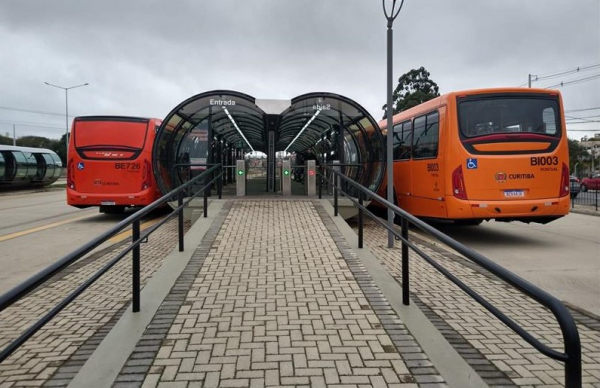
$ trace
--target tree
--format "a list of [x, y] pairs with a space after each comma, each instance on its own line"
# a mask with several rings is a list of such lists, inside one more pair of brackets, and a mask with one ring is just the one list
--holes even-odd
[[24, 136], [17, 139], [18, 146], [41, 148], [53, 149], [56, 145], [57, 140], [52, 140], [45, 137], [33, 136]]
[[[413, 69], [401, 76], [398, 80], [398, 84], [392, 95], [393, 103], [393, 114], [409, 109], [422, 103], [439, 96], [439, 87], [434, 81], [430, 79], [430, 74], [423, 66], [418, 69]], [[382, 107], [385, 119], [387, 112], [387, 103]]]
[[580, 170], [584, 165], [588, 165], [587, 160], [591, 158], [585, 147], [583, 147], [577, 140], [568, 139], [569, 157], [569, 167], [570, 171], [574, 174], [576, 170], [575, 166], [579, 164]]
[[9, 137], [1, 135], [0, 136], [0, 145], [13, 145], [13, 139]]

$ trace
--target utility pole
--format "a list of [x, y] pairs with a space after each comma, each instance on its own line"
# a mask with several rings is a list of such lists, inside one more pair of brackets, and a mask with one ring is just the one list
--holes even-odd
[[13, 146], [16, 146], [16, 124], [13, 124]]
[[531, 85], [532, 79], [532, 75], [530, 74], [528, 74], [528, 87], [530, 88], [533, 86]]

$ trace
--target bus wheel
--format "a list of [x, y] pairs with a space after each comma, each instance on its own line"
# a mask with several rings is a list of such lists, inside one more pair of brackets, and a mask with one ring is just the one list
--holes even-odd
[[458, 220], [454, 220], [454, 222], [456, 225], [467, 226], [475, 226], [479, 225], [484, 221], [481, 219], [460, 219]]
[[125, 211], [125, 206], [102, 206], [101, 204], [100, 209], [99, 208], [100, 213], [111, 214], [121, 214]]

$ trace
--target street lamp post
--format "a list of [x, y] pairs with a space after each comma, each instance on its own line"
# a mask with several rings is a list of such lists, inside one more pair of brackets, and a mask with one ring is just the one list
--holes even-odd
[[[387, 150], [386, 154], [387, 174], [387, 199], [390, 203], [394, 203], [393, 196], [393, 106], [392, 97], [393, 83], [393, 23], [403, 6], [404, 0], [401, 0], [400, 4], [396, 10], [397, 0], [392, 0], [392, 6], [389, 13], [386, 7], [386, 0], [382, 0], [384, 14], [387, 20], [387, 107], [386, 111], [387, 119]], [[394, 221], [394, 212], [388, 208], [388, 226], [393, 229]], [[394, 234], [389, 230], [388, 233], [388, 247], [393, 249], [394, 243]]]
[[66, 147], [65, 152], [65, 162], [69, 163], [68, 162], [68, 150], [69, 134], [69, 130], [68, 107], [68, 90], [72, 89], [89, 85], [89, 83], [86, 83], [69, 87], [64, 87], [45, 82], [46, 85], [62, 89], [65, 91], [66, 113], [66, 132], [65, 143]]

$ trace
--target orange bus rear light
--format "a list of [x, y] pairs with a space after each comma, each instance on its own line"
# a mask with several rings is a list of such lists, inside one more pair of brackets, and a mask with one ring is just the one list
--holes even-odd
[[564, 163], [562, 164], [561, 181], [560, 185], [561, 184], [559, 193], [559, 197], [564, 197], [568, 195], [569, 195], [569, 189], [570, 183], [569, 174], [569, 170], [568, 166]]
[[144, 163], [142, 175], [142, 181], [141, 190], [145, 190], [151, 186], [151, 173], [152, 175], [151, 165], [149, 161], [144, 159]]
[[75, 188], [75, 175], [74, 162], [73, 158], [68, 159], [67, 168], [67, 187], [74, 190]]
[[462, 164], [453, 171], [452, 176], [452, 184], [453, 196], [459, 199], [463, 199], [464, 200], [468, 199], [466, 191], [462, 169]]

